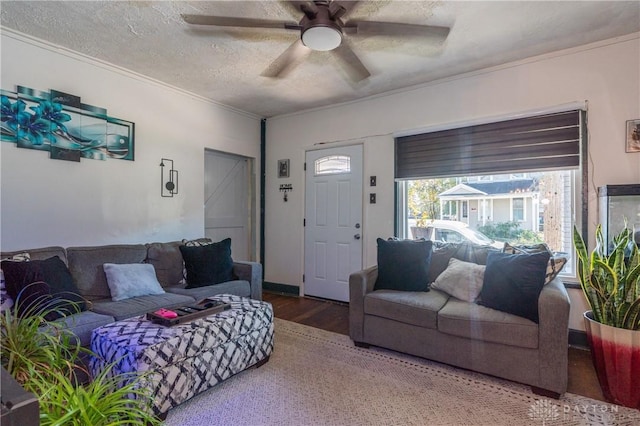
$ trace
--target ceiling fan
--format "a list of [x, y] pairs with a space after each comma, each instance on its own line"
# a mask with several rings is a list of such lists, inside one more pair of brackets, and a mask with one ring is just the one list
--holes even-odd
[[326, 1], [318, 0], [313, 2], [303, 1], [282, 1], [288, 6], [303, 14], [299, 23], [260, 19], [216, 16], [193, 15], [185, 14], [181, 15], [184, 21], [190, 24], [232, 27], [270, 28], [300, 31], [300, 37], [275, 60], [269, 66], [261, 75], [269, 77], [284, 77], [313, 50], [322, 51], [333, 51], [344, 64], [351, 78], [357, 82], [368, 78], [371, 74], [352, 49], [349, 39], [350, 36], [380, 36], [400, 38], [420, 38], [430, 41], [443, 41], [451, 30], [447, 27], [358, 20], [343, 20], [356, 6], [360, 1]]

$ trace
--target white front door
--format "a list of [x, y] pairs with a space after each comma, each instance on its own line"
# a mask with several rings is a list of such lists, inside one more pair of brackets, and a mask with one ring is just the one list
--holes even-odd
[[362, 196], [363, 188], [362, 165], [362, 145], [343, 147], [306, 152], [305, 223], [305, 269], [304, 294], [324, 298], [342, 301], [349, 301], [348, 279], [351, 273], [362, 269]]
[[251, 260], [251, 254], [253, 250], [251, 229], [250, 202], [252, 195], [250, 181], [250, 159], [244, 157], [213, 151], [205, 150], [205, 176], [204, 195], [205, 217], [205, 236], [216, 242], [228, 237], [232, 239], [231, 249], [233, 260]]

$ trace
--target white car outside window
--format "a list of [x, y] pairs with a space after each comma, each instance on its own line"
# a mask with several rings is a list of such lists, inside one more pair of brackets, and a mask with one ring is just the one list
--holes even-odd
[[492, 239], [483, 234], [479, 231], [472, 229], [466, 224], [462, 222], [452, 221], [435, 220], [427, 226], [429, 235], [431, 240], [449, 243], [455, 243], [470, 242], [475, 244], [492, 246], [499, 249], [503, 248], [505, 242], [499, 242]]

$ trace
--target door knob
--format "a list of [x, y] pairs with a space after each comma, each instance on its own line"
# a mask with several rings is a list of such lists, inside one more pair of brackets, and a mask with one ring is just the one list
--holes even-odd
[[355, 228], [358, 229], [360, 228], [360, 223], [356, 223]]
[[359, 240], [361, 237], [361, 235], [359, 234], [355, 234], [354, 237], [354, 239]]

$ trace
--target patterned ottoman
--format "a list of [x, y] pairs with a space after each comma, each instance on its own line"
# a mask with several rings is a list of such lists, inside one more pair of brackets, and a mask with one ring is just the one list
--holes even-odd
[[222, 295], [214, 298], [231, 304], [231, 309], [183, 324], [167, 327], [155, 324], [141, 316], [119, 321], [93, 330], [90, 349], [97, 355], [90, 360], [91, 373], [95, 376], [108, 364], [116, 363], [109, 376], [125, 373], [148, 372], [144, 385], [149, 387], [154, 398], [152, 407], [155, 414], [162, 418], [172, 408], [233, 375], [249, 367], [267, 362], [273, 348], [273, 311], [270, 303], [231, 295]]

